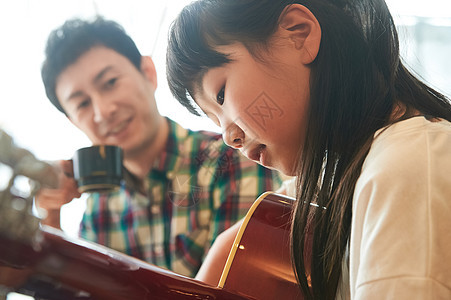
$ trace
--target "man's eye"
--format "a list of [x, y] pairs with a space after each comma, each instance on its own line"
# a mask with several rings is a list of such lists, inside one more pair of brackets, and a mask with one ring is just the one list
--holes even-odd
[[109, 79], [105, 84], [105, 87], [110, 88], [114, 86], [117, 80], [117, 78], [113, 78]]
[[223, 87], [217, 95], [217, 96], [216, 100], [219, 105], [222, 105], [224, 103], [224, 99], [225, 87]]
[[77, 106], [77, 110], [82, 109], [88, 106], [89, 106], [90, 102], [89, 100], [83, 100], [85, 101], [81, 101]]

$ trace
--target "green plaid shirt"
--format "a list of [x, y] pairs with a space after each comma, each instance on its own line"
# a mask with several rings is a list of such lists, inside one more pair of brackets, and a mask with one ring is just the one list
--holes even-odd
[[118, 191], [110, 194], [92, 194], [88, 197], [86, 210], [80, 228], [80, 236], [87, 239], [159, 266], [187, 276], [194, 277], [211, 245], [219, 233], [230, 227], [244, 216], [256, 198], [263, 192], [276, 190], [281, 184], [282, 180], [276, 172], [264, 168], [242, 156], [239, 152], [224, 144], [220, 135], [207, 132], [196, 132], [185, 129], [168, 119], [170, 131], [166, 148], [152, 168], [145, 183], [147, 194], [132, 190], [125, 185]]

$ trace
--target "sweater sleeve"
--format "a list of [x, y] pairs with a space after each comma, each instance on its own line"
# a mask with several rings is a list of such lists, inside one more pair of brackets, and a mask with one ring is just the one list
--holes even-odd
[[351, 295], [353, 299], [451, 299], [451, 149], [451, 131], [426, 127], [417, 132], [405, 132], [401, 135], [388, 133], [376, 140], [364, 164], [361, 176], [357, 183], [354, 195], [350, 258]]

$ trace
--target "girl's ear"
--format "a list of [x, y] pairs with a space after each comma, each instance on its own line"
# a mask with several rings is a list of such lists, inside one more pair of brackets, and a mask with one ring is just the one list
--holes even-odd
[[157, 75], [156, 71], [155, 66], [151, 57], [149, 56], [142, 56], [141, 59], [141, 71], [148, 79], [154, 86], [154, 89], [158, 88], [157, 87]]
[[301, 52], [301, 61], [305, 64], [309, 64], [314, 61], [318, 53], [321, 40], [321, 28], [318, 21], [311, 11], [304, 6], [299, 4], [294, 4], [287, 6], [280, 16], [279, 25], [279, 30], [284, 31], [284, 34], [288, 36], [294, 44], [294, 46]]

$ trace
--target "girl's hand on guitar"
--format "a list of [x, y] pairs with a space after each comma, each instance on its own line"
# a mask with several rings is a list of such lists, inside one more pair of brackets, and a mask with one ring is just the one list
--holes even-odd
[[42, 223], [53, 227], [60, 228], [60, 210], [61, 206], [70, 202], [74, 199], [79, 198], [82, 194], [78, 192], [78, 187], [73, 175], [73, 166], [71, 160], [62, 160], [57, 162], [58, 178], [59, 183], [57, 189], [45, 188], [40, 189], [38, 193], [36, 194], [35, 199], [36, 206], [47, 211], [47, 215], [43, 219]]

